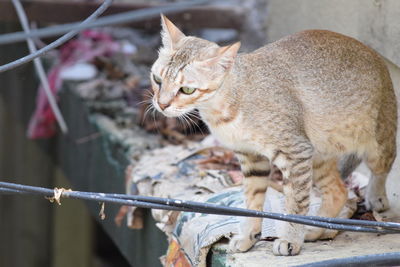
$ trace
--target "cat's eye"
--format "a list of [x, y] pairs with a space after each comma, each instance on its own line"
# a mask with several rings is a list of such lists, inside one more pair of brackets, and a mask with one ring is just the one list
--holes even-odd
[[154, 74], [153, 75], [153, 79], [155, 83], [159, 86], [161, 86], [162, 80], [160, 77]]
[[189, 95], [195, 92], [196, 90], [196, 88], [190, 87], [181, 87], [180, 90], [182, 93]]

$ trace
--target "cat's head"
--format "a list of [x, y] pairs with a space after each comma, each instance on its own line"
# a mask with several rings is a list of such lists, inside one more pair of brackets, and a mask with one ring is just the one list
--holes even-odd
[[234, 62], [240, 43], [236, 43], [229, 46], [221, 47], [214, 43], [203, 39], [185, 35], [169, 20], [165, 16], [161, 15], [161, 19], [162, 29], [161, 33], [162, 39], [162, 46], [159, 51], [159, 57], [152, 66], [150, 76], [152, 87], [154, 93], [152, 101], [156, 109], [165, 115], [171, 117], [175, 117], [180, 116], [197, 108], [211, 98], [221, 85]]

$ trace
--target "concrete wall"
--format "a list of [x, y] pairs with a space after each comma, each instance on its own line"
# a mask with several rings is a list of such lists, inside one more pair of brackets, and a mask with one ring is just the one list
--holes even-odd
[[[400, 131], [398, 126], [397, 139], [397, 157], [394, 163], [386, 185], [387, 191], [391, 206], [397, 211], [400, 211]], [[400, 114], [400, 100], [399, 102], [400, 96], [400, 68], [396, 65], [388, 61], [387, 62], [388, 66], [396, 92], [397, 99], [398, 105], [398, 114]], [[400, 118], [398, 121], [398, 125], [400, 125]], [[400, 21], [400, 16], [399, 19]]]
[[[267, 37], [269, 42], [277, 40], [287, 35], [306, 29], [326, 29], [341, 33], [355, 38], [359, 40], [373, 48], [386, 58], [398, 99], [400, 98], [400, 1], [396, 0], [279, 0], [268, 0], [267, 33]], [[390, 199], [392, 207], [400, 211], [400, 157], [399, 155], [395, 162], [387, 183], [388, 195]], [[400, 134], [398, 132], [397, 139], [398, 141], [397, 154], [400, 155]]]
[[375, 49], [384, 56], [400, 67], [400, 1], [396, 0], [287, 0], [268, 0], [267, 32], [268, 40], [273, 41], [290, 34], [306, 29], [326, 29], [342, 33], [353, 37]]

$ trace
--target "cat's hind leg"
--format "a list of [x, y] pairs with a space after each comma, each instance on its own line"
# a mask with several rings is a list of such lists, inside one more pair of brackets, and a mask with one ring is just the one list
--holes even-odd
[[[271, 170], [269, 160], [264, 157], [252, 154], [237, 152], [236, 155], [240, 163], [242, 171], [245, 177], [243, 181], [243, 185], [246, 204], [247, 209], [256, 210], [262, 210], [264, 203], [266, 190], [270, 184], [270, 180], [268, 178]], [[261, 230], [262, 218], [256, 218], [246, 217], [242, 219], [239, 228], [239, 233], [233, 236], [229, 244], [229, 250], [232, 252], [244, 252], [250, 249], [258, 240], [257, 236], [260, 234]]]
[[[342, 180], [337, 167], [337, 159], [322, 160], [314, 157], [313, 166], [313, 178], [314, 184], [318, 189], [321, 195], [322, 201], [317, 216], [328, 217], [336, 217], [341, 211], [347, 200], [347, 190]], [[330, 235], [324, 233], [326, 229], [314, 227], [310, 227], [307, 231], [305, 238], [308, 241], [313, 241], [322, 238], [333, 238], [338, 231], [330, 232]]]
[[366, 190], [365, 202], [368, 209], [374, 210], [379, 212], [387, 210], [389, 207], [389, 202], [386, 193], [386, 182], [387, 176], [390, 170], [396, 155], [396, 146], [394, 138], [391, 140], [386, 140], [386, 142], [380, 145], [374, 146], [377, 148], [371, 150], [367, 152], [365, 160], [367, 164], [371, 171], [372, 175]]
[[372, 176], [367, 187], [366, 194], [366, 204], [367, 208], [378, 211], [383, 211], [389, 209], [389, 202], [386, 193], [386, 188], [385, 188], [387, 176], [391, 169], [394, 160], [396, 156], [396, 142], [397, 120], [396, 98], [389, 87], [389, 92], [386, 96], [385, 102], [380, 109], [376, 123], [374, 134], [366, 150], [364, 159], [372, 173]]

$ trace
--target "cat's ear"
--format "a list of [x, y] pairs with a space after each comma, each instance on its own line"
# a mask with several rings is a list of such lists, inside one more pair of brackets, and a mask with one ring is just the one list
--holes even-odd
[[241, 45], [241, 43], [239, 42], [234, 43], [234, 44], [222, 47], [218, 49], [217, 56], [218, 64], [222, 66], [224, 69], [228, 69], [232, 66], [234, 62], [239, 49]]
[[163, 46], [166, 48], [173, 50], [176, 48], [176, 44], [183, 38], [186, 36], [168, 19], [168, 18], [162, 14], [161, 15], [161, 23], [162, 29], [161, 33]]
[[209, 69], [218, 66], [222, 67], [225, 70], [229, 69], [233, 64], [241, 44], [240, 42], [239, 42], [234, 43], [234, 44], [218, 48], [214, 56], [201, 62], [200, 63], [201, 66]]

